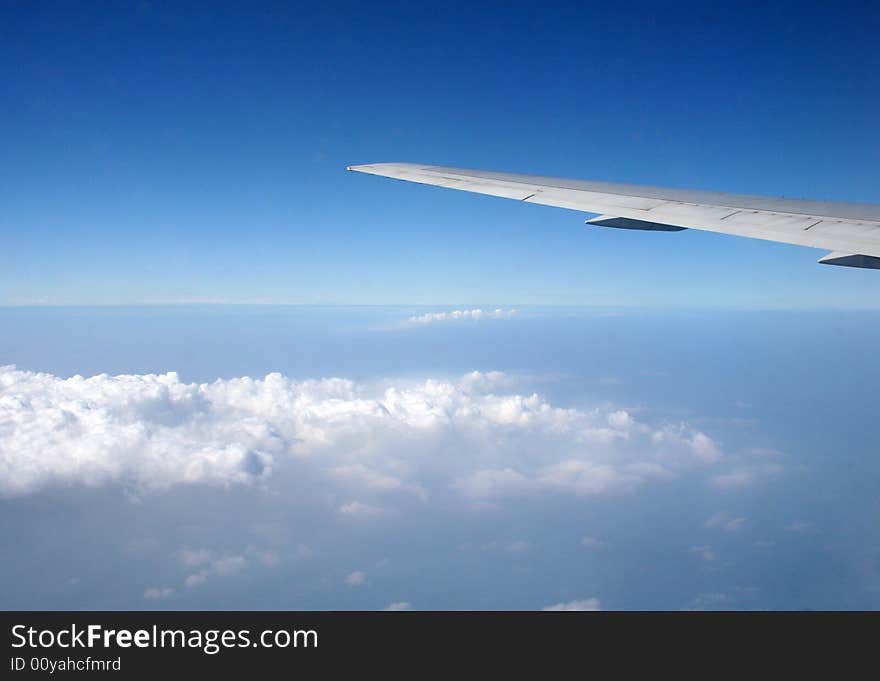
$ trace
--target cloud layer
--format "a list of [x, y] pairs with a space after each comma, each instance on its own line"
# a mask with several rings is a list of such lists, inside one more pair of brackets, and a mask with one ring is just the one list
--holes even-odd
[[711, 437], [685, 423], [646, 424], [619, 408], [576, 409], [553, 406], [541, 395], [512, 392], [513, 379], [499, 372], [474, 372], [453, 380], [391, 381], [363, 384], [337, 378], [295, 381], [276, 373], [259, 379], [244, 377], [199, 384], [181, 382], [176, 373], [62, 378], [6, 367], [0, 368], [0, 495], [21, 496], [56, 485], [122, 484], [139, 494], [178, 485], [260, 485], [268, 482], [281, 467], [295, 467], [299, 474], [333, 487], [337, 514], [354, 522], [378, 518], [394, 512], [383, 500], [402, 496], [424, 502], [439, 492], [451, 493], [478, 505], [492, 505], [505, 498], [552, 494], [584, 496], [630, 492], [649, 480], [670, 478], [688, 471], [704, 471], [708, 481], [735, 474], [740, 485], [760, 476], [761, 465], [725, 453]]

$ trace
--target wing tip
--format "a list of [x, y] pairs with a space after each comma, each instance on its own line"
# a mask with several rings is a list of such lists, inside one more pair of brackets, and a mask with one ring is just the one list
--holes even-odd
[[374, 168], [378, 165], [383, 165], [381, 164], [360, 164], [358, 165], [347, 165], [346, 168], [347, 171], [360, 172], [369, 172], [370, 169]]

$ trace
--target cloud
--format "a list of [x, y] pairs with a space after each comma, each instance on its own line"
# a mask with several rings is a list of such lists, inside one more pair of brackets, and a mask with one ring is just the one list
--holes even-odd
[[217, 574], [222, 575], [231, 575], [236, 574], [242, 570], [246, 563], [246, 559], [242, 556], [238, 555], [224, 556], [212, 562], [213, 571]]
[[760, 466], [742, 466], [728, 472], [714, 476], [711, 481], [718, 487], [726, 489], [732, 489], [748, 487], [764, 482], [773, 476], [779, 474], [784, 468], [778, 464], [767, 464]]
[[276, 551], [267, 549], [261, 549], [250, 545], [247, 549], [247, 553], [252, 556], [261, 564], [267, 567], [278, 567], [282, 562], [281, 558]]
[[513, 309], [505, 310], [499, 308], [485, 311], [481, 309], [472, 309], [456, 310], [445, 312], [437, 312], [409, 317], [408, 322], [416, 324], [427, 324], [439, 322], [458, 321], [466, 320], [477, 321], [485, 319], [509, 319], [517, 314], [517, 310]]
[[601, 610], [600, 601], [596, 598], [589, 598], [582, 600], [578, 600], [546, 606], [541, 609], [544, 611], [597, 611]]
[[293, 558], [296, 560], [303, 560], [311, 558], [314, 556], [314, 550], [307, 545], [299, 543], [295, 549], [293, 553]]
[[731, 600], [729, 596], [723, 593], [710, 592], [699, 594], [694, 598], [690, 605], [690, 609], [695, 610], [730, 610]]
[[[560, 462], [539, 468], [529, 477], [506, 470], [505, 477], [494, 480], [486, 491], [472, 488], [469, 493], [492, 495], [502, 494], [506, 492], [560, 492], [573, 494], [578, 496], [593, 495], [630, 491], [642, 480], [642, 475], [616, 468], [610, 464], [578, 459], [567, 459]], [[492, 472], [487, 471], [476, 474], [470, 478], [471, 483], [481, 476], [484, 483]]]
[[206, 582], [211, 575], [226, 576], [236, 575], [246, 567], [248, 561], [243, 555], [231, 554], [216, 555], [213, 551], [206, 549], [192, 549], [185, 546], [177, 553], [182, 564], [187, 567], [200, 567], [201, 569], [187, 576], [184, 581], [185, 586], [190, 588], [198, 586]]
[[186, 577], [184, 581], [185, 586], [189, 588], [195, 587], [200, 585], [206, 582], [209, 574], [205, 571], [200, 571], [200, 572], [192, 574]]
[[191, 549], [186, 547], [180, 550], [180, 559], [183, 564], [189, 566], [196, 566], [211, 562], [211, 552], [206, 549]]
[[352, 518], [376, 518], [381, 517], [390, 513], [387, 509], [357, 501], [353, 501], [342, 505], [338, 508], [339, 513], [344, 516]]
[[690, 552], [699, 556], [703, 560], [707, 562], [713, 562], [717, 559], [717, 555], [710, 545], [704, 545], [702, 546], [695, 546], [690, 549]]
[[708, 528], [718, 528], [728, 532], [738, 531], [744, 526], [747, 521], [746, 517], [732, 517], [726, 512], [722, 511], [715, 514], [708, 519], [704, 525]]
[[384, 608], [385, 611], [408, 611], [412, 610], [412, 605], [408, 602], [393, 602]]
[[733, 468], [712, 478], [712, 483], [719, 488], [730, 489], [744, 488], [764, 483], [783, 472], [784, 466], [778, 461], [783, 455], [776, 450], [756, 447], [746, 450], [740, 460]]
[[608, 423], [614, 428], [621, 430], [627, 430], [634, 425], [634, 421], [631, 415], [627, 412], [623, 410], [619, 410], [611, 413], [607, 416]]
[[[395, 517], [406, 503], [429, 503], [435, 495], [453, 494], [477, 506], [493, 506], [506, 499], [542, 495], [592, 496], [630, 493], [651, 480], [667, 480], [688, 472], [701, 472], [721, 486], [732, 467], [776, 466], [728, 455], [712, 437], [686, 423], [646, 423], [620, 407], [576, 409], [553, 405], [538, 393], [516, 393], [514, 379], [500, 372], [472, 372], [457, 379], [387, 380], [363, 383], [337, 378], [295, 381], [275, 372], [263, 378], [220, 379], [210, 383], [183, 383], [175, 373], [62, 378], [3, 366], [0, 370], [0, 497], [20, 496], [63, 485], [94, 486], [115, 484], [140, 495], [182, 485], [264, 486], [286, 466], [298, 495], [319, 489], [342, 518], [375, 519]], [[185, 564], [219, 574], [225, 568], [212, 565], [219, 558], [194, 551], [181, 557]]]
[[345, 577], [344, 581], [347, 586], [354, 587], [364, 585], [366, 582], [367, 576], [365, 572], [357, 570], [352, 572]]
[[146, 600], [163, 600], [169, 598], [174, 595], [175, 591], [172, 587], [152, 587], [145, 590], [143, 597]]

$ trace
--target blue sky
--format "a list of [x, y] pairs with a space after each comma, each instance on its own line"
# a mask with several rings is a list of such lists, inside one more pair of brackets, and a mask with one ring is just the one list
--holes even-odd
[[580, 213], [346, 174], [347, 164], [399, 160], [736, 192], [879, 202], [876, 178], [878, 93], [874, 76], [880, 64], [873, 40], [878, 11], [868, 3], [687, 4], [553, 3], [538, 13], [530, 3], [470, 3], [438, 7], [409, 3], [236, 4], [143, 2], [90, 4], [8, 3], [3, 9], [0, 73], [3, 80], [0, 245], [0, 304], [89, 304], [206, 301], [362, 304], [502, 303], [760, 307], [876, 307], [878, 282], [871, 272], [814, 265], [821, 251], [704, 233], [646, 234], [583, 227]]
[[656, 234], [584, 227], [584, 214], [344, 172], [349, 163], [410, 161], [721, 191], [878, 202], [877, 9], [866, 3], [662, 4], [505, 2], [434, 6], [416, 3], [45, 3], [6, 3], [0, 11], [0, 471], [0, 545], [16, 547], [0, 564], [0, 608], [567, 609], [880, 608], [876, 391], [880, 280], [874, 271], [816, 265], [822, 251], [692, 231]]

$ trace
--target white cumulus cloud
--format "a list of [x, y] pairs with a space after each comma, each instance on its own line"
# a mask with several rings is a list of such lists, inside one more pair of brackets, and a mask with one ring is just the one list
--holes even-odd
[[475, 309], [466, 309], [441, 312], [428, 313], [421, 315], [413, 316], [408, 319], [409, 323], [422, 324], [428, 324], [438, 322], [457, 321], [468, 320], [477, 321], [485, 319], [507, 319], [517, 315], [517, 310], [513, 309], [506, 310], [498, 308], [491, 310], [484, 310], [477, 308]]
[[[177, 485], [265, 485], [286, 466], [296, 473], [286, 493], [304, 492], [319, 484], [340, 518], [377, 519], [397, 517], [403, 503], [429, 503], [438, 495], [451, 494], [477, 505], [492, 506], [505, 499], [542, 494], [584, 496], [630, 493], [649, 481], [670, 479], [687, 472], [701, 472], [716, 485], [729, 486], [741, 467], [764, 478], [769, 464], [730, 456], [711, 436], [685, 423], [647, 423], [620, 407], [577, 409], [553, 405], [543, 395], [515, 392], [515, 380], [501, 372], [472, 372], [457, 379], [389, 380], [363, 383], [337, 378], [296, 381], [274, 372], [261, 379], [246, 377], [185, 384], [175, 373], [64, 378], [0, 366], [0, 497], [27, 495], [55, 486], [119, 484], [143, 494]], [[181, 553], [182, 563], [217, 575], [234, 572], [238, 563], [198, 548]], [[277, 563], [277, 555], [253, 555], [264, 564]], [[208, 578], [195, 571], [195, 584]]]

